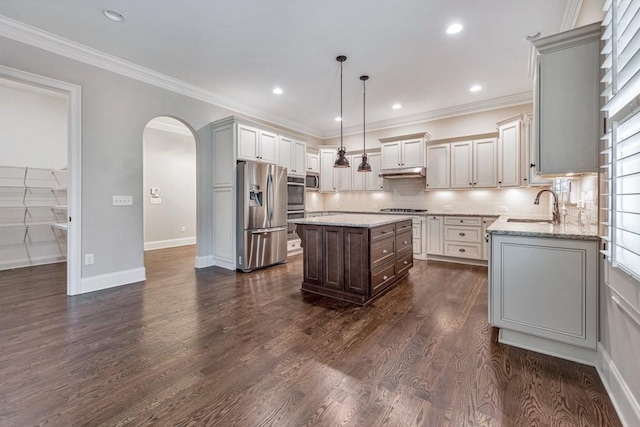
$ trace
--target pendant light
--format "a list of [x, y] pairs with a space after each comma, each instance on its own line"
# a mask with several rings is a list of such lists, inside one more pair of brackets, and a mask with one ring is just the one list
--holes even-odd
[[340, 147], [338, 151], [338, 157], [334, 164], [334, 168], [346, 168], [350, 167], [348, 159], [345, 157], [346, 151], [343, 145], [343, 63], [346, 61], [347, 57], [343, 55], [339, 55], [336, 59], [340, 64]]
[[366, 82], [369, 78], [369, 76], [364, 75], [359, 77], [362, 82], [363, 80], [363, 148], [362, 161], [358, 167], [358, 172], [371, 172], [371, 167], [368, 161], [366, 150], [366, 139], [365, 135], [366, 116], [365, 111], [366, 113]]

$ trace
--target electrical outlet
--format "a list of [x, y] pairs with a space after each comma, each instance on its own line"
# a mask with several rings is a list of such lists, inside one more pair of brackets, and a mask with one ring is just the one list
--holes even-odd
[[94, 254], [85, 254], [85, 265], [90, 265], [94, 264]]
[[153, 204], [160, 204], [162, 203], [162, 199], [158, 197], [153, 197], [150, 199], [150, 203]]
[[452, 210], [452, 206], [450, 205], [444, 205], [443, 209], [445, 210], [443, 211], [450, 211]]
[[506, 205], [501, 205], [498, 207], [498, 211], [501, 212], [508, 212], [508, 206]]
[[186, 232], [186, 226], [182, 226], [181, 228], [181, 232], [183, 233]]
[[132, 206], [133, 198], [132, 196], [113, 196], [112, 198], [112, 202], [113, 206]]

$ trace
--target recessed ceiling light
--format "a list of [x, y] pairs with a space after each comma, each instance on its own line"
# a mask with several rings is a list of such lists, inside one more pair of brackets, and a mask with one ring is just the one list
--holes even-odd
[[396, 103], [392, 105], [392, 109], [401, 109], [402, 107], [402, 105], [398, 103]]
[[334, 120], [337, 122], [341, 122], [342, 120], [342, 118], [340, 117], [336, 117]]
[[450, 35], [456, 34], [463, 30], [463, 25], [459, 23], [454, 23], [447, 28], [446, 33]]
[[123, 22], [124, 20], [124, 16], [118, 12], [116, 11], [106, 9], [102, 11], [104, 16], [111, 20], [115, 22]]
[[477, 92], [481, 90], [482, 88], [482, 86], [478, 85], [473, 85], [469, 90], [472, 92]]
[[273, 89], [273, 93], [279, 95], [283, 94], [283, 90], [279, 87], [276, 87]]

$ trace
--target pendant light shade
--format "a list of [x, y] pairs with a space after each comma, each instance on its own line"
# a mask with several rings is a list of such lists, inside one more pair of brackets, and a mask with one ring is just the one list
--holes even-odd
[[366, 82], [369, 78], [368, 76], [364, 75], [359, 78], [363, 83], [363, 149], [362, 160], [358, 168], [358, 172], [371, 172], [371, 167], [368, 161], [368, 157], [366, 153], [366, 136], [365, 132], [366, 116]]
[[343, 145], [343, 63], [346, 61], [347, 57], [343, 55], [339, 55], [336, 59], [340, 64], [340, 147], [338, 151], [338, 157], [335, 162], [334, 165], [335, 168], [346, 168], [350, 167], [349, 160], [345, 157], [346, 151]]

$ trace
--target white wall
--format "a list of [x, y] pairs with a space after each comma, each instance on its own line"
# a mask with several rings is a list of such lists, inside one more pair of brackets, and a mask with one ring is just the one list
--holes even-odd
[[[196, 145], [194, 137], [186, 127], [181, 126], [187, 134], [153, 128], [153, 121], [144, 129], [144, 167], [143, 192], [145, 249], [156, 249], [195, 243], [196, 237]], [[152, 204], [150, 190], [153, 186], [160, 189], [160, 204]], [[172, 120], [178, 125], [178, 120]]]
[[66, 95], [56, 92], [0, 78], [0, 154], [0, 166], [14, 166], [57, 169], [67, 167], [67, 102]]

